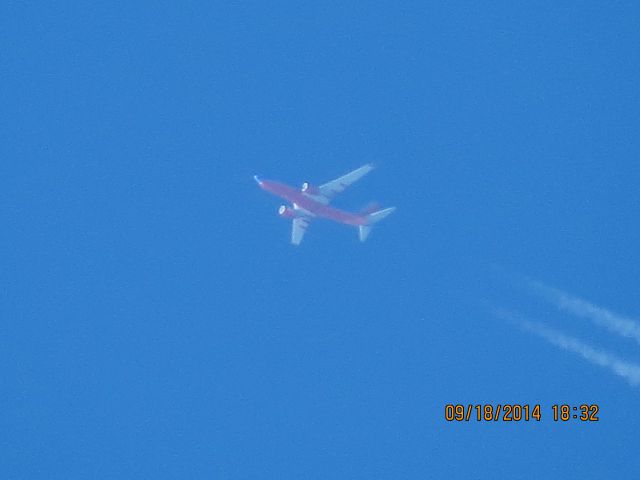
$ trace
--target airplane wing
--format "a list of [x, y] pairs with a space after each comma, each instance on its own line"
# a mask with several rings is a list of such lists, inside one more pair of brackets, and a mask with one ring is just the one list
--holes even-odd
[[293, 208], [298, 212], [298, 216], [293, 219], [292, 226], [292, 235], [291, 240], [292, 244], [296, 245], [300, 244], [311, 220], [314, 215], [312, 213], [305, 210], [295, 203], [293, 203]]
[[292, 226], [292, 230], [291, 243], [298, 246], [301, 242], [308, 226], [310, 221], [310, 218], [304, 216], [293, 218]]
[[347, 187], [355, 182], [371, 171], [374, 168], [372, 164], [367, 164], [359, 168], [336, 179], [326, 183], [318, 187], [322, 196], [324, 196], [327, 200], [331, 200], [336, 195], [344, 191]]

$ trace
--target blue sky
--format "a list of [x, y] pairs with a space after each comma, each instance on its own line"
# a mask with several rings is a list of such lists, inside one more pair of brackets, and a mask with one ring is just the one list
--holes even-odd
[[[492, 313], [501, 308], [631, 362], [640, 363], [638, 344], [557, 306], [525, 285], [524, 276], [635, 321], [640, 317], [639, 217], [640, 9], [636, 2], [381, 3], [218, 2], [5, 3], [0, 9], [0, 100], [1, 248], [0, 475], [4, 478], [558, 478], [635, 478], [638, 469], [639, 390], [619, 376]], [[293, 184], [325, 182], [369, 161], [379, 167], [335, 201], [341, 208], [358, 209], [373, 200], [399, 208], [361, 245], [354, 230], [329, 223], [313, 223], [299, 249], [289, 245], [290, 225], [276, 216], [279, 201], [256, 188], [254, 173]], [[443, 416], [446, 403], [541, 403], [544, 417], [540, 423], [446, 423]], [[598, 403], [600, 423], [553, 422], [551, 404]]]

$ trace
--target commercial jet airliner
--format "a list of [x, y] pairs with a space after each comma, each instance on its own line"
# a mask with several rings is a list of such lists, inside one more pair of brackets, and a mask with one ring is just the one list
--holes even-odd
[[317, 187], [307, 182], [303, 183], [301, 191], [289, 186], [275, 181], [261, 179], [256, 175], [254, 179], [262, 189], [292, 203], [292, 207], [281, 205], [277, 211], [281, 217], [293, 219], [291, 242], [295, 245], [299, 245], [311, 220], [316, 217], [329, 219], [336, 222], [358, 227], [360, 241], [365, 241], [371, 230], [373, 225], [386, 217], [394, 211], [395, 207], [380, 209], [376, 207], [371, 207], [359, 213], [347, 212], [328, 205], [333, 197], [374, 169], [370, 163], [334, 180]]

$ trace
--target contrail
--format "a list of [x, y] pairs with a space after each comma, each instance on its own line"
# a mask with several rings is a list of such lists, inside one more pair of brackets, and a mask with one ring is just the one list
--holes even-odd
[[550, 287], [540, 282], [530, 281], [529, 283], [531, 287], [561, 310], [566, 311], [579, 317], [587, 318], [595, 324], [603, 327], [614, 333], [624, 337], [630, 338], [640, 344], [640, 323], [632, 319], [619, 315], [555, 288]]
[[588, 345], [577, 339], [550, 328], [542, 324], [525, 320], [503, 310], [497, 310], [495, 313], [499, 316], [508, 320], [514, 321], [522, 328], [542, 338], [551, 344], [556, 346], [562, 349], [579, 355], [589, 362], [596, 365], [607, 368], [616, 375], [625, 379], [630, 385], [635, 386], [640, 385], [640, 364], [629, 362], [618, 357], [608, 352], [597, 349]]

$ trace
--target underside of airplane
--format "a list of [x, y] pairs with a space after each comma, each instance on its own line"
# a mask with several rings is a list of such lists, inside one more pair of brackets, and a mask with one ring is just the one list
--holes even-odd
[[260, 188], [289, 202], [291, 206], [281, 205], [278, 210], [278, 214], [282, 217], [292, 219], [291, 243], [295, 245], [300, 244], [311, 221], [315, 218], [325, 218], [340, 223], [357, 227], [360, 241], [364, 242], [368, 236], [374, 224], [379, 222], [394, 211], [395, 207], [381, 209], [372, 206], [359, 213], [349, 212], [332, 207], [330, 203], [336, 195], [342, 192], [350, 185], [354, 183], [375, 168], [371, 164], [367, 164], [336, 179], [318, 186], [313, 185], [308, 182], [304, 182], [300, 190], [272, 180], [264, 180], [257, 176], [253, 176]]

